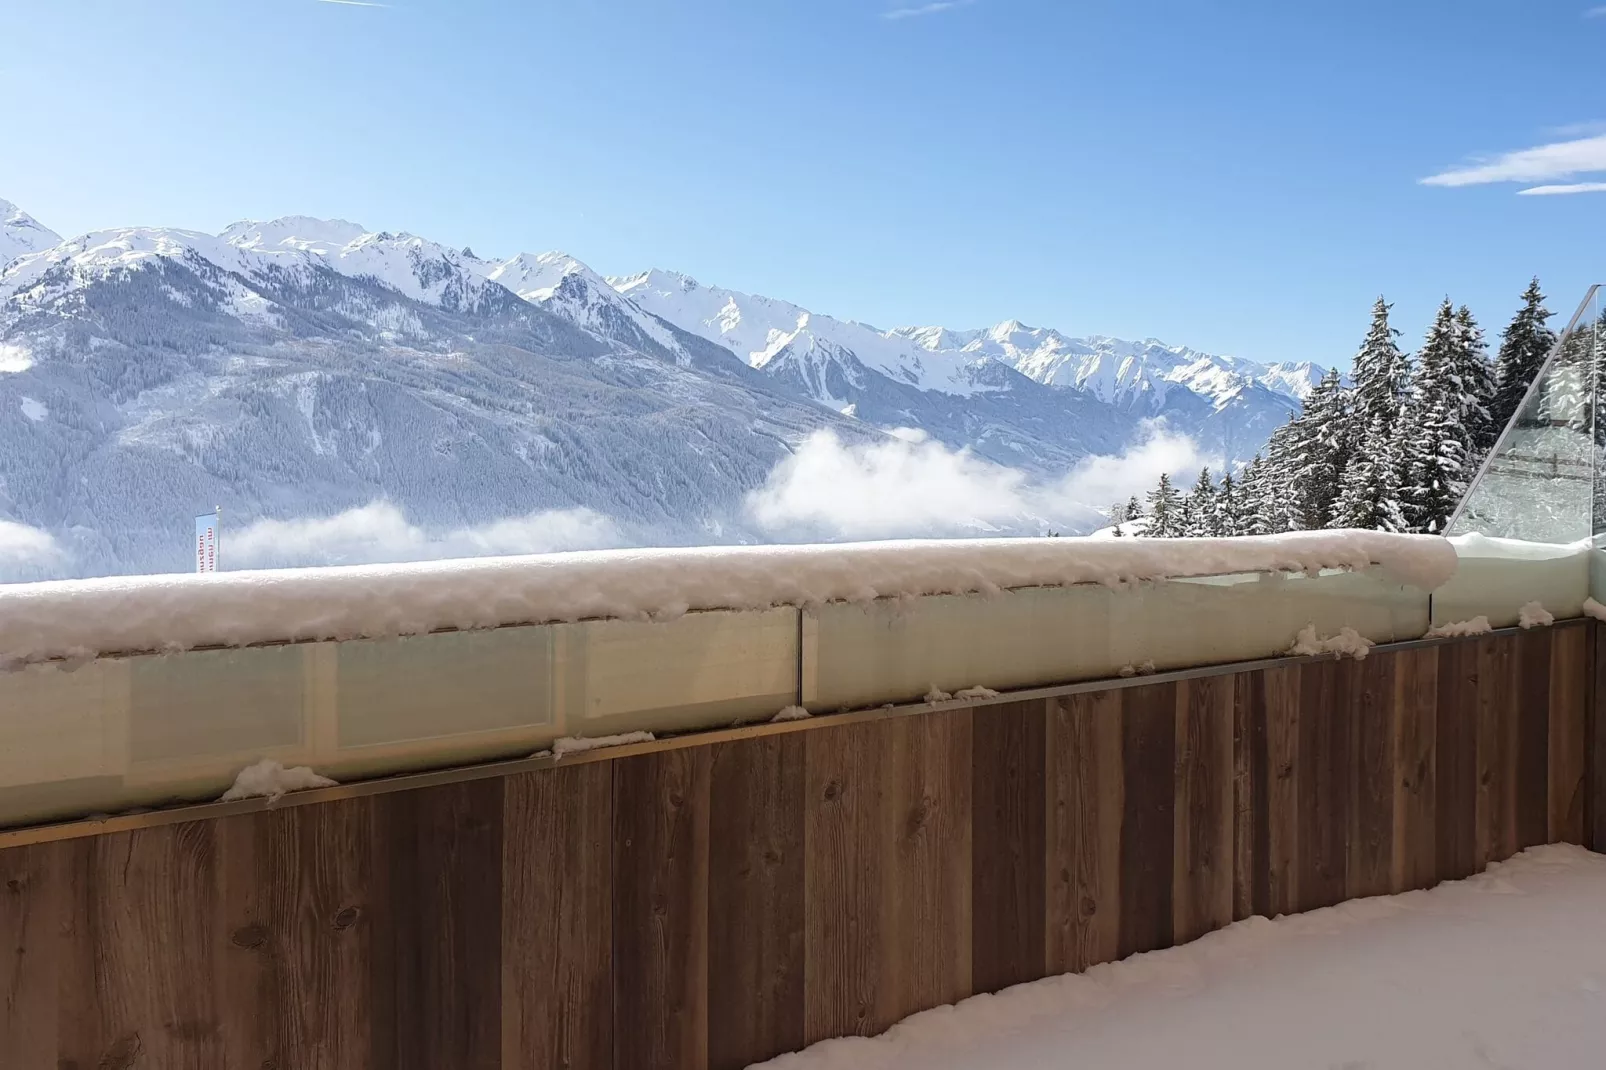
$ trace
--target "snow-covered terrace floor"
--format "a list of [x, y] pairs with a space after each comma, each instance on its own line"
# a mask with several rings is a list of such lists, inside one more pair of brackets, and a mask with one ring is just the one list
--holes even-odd
[[912, 1017], [879, 1038], [830, 1041], [764, 1065], [775, 1070], [1060, 1070], [1064, 1068], [1230, 1068], [1234, 1070], [1362, 1070], [1499, 1067], [1514, 1070], [1565, 1070], [1606, 1066], [1606, 858], [1570, 845], [1536, 848], [1473, 878], [1399, 896], [1364, 900], [1274, 921], [1251, 919], [1187, 945], [969, 1000]]

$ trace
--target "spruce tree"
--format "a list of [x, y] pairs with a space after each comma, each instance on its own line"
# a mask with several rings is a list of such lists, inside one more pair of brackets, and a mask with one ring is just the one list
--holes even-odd
[[1396, 465], [1400, 476], [1400, 499], [1405, 531], [1440, 532], [1465, 487], [1463, 475], [1473, 449], [1468, 428], [1464, 426], [1464, 406], [1477, 403], [1468, 397], [1461, 376], [1459, 349], [1464, 341], [1455, 311], [1447, 298], [1441, 305], [1421, 349], [1414, 374], [1411, 395], [1397, 441]]
[[1181, 534], [1188, 536], [1205, 537], [1217, 534], [1216, 515], [1215, 484], [1208, 467], [1203, 467], [1193, 488], [1185, 500], [1183, 512], [1184, 519]]
[[[1502, 429], [1491, 414], [1497, 391], [1496, 370], [1488, 355], [1483, 332], [1467, 306], [1461, 305], [1456, 314], [1457, 343], [1455, 353], [1455, 375], [1458, 380], [1461, 397], [1461, 418], [1464, 430], [1470, 469], [1475, 469]], [[1466, 474], [1469, 479], [1475, 473], [1469, 470]]]
[[1294, 422], [1289, 433], [1289, 506], [1294, 525], [1301, 529], [1314, 529], [1329, 526], [1343, 471], [1347, 465], [1351, 449], [1349, 430], [1350, 396], [1341, 386], [1337, 370], [1329, 370], [1307, 396], [1302, 413]]
[[1144, 516], [1143, 508], [1137, 496], [1133, 495], [1129, 499], [1126, 506], [1125, 514], [1128, 521], [1134, 521], [1142, 519]]
[[1351, 449], [1339, 479], [1339, 492], [1331, 508], [1331, 526], [1402, 531], [1406, 523], [1399, 501], [1402, 457], [1401, 416], [1408, 392], [1411, 365], [1396, 343], [1398, 333], [1388, 324], [1390, 307], [1381, 296], [1374, 305], [1371, 325], [1353, 364], [1354, 390], [1345, 429]]
[[1182, 503], [1181, 494], [1170, 481], [1168, 473], [1161, 473], [1157, 487], [1147, 496], [1149, 523], [1145, 534], [1154, 537], [1175, 537], [1180, 534]]
[[1266, 464], [1261, 454], [1257, 453], [1243, 471], [1239, 485], [1241, 519], [1239, 534], [1254, 535], [1266, 535], [1274, 530], [1269, 519], [1265, 492]]
[[1234, 536], [1245, 534], [1244, 525], [1242, 493], [1230, 471], [1224, 474], [1216, 491], [1215, 534], [1219, 536]]
[[1504, 332], [1496, 362], [1494, 398], [1489, 407], [1490, 425], [1485, 428], [1485, 440], [1478, 443], [1479, 452], [1486, 452], [1513, 417], [1541, 365], [1556, 341], [1555, 335], [1545, 324], [1553, 314], [1545, 308], [1538, 279], [1534, 278], [1523, 294], [1523, 305]]
[[1294, 529], [1298, 525], [1292, 505], [1292, 486], [1296, 467], [1293, 447], [1296, 437], [1302, 432], [1291, 415], [1289, 420], [1275, 431], [1268, 440], [1263, 463], [1257, 481], [1258, 504], [1267, 533], [1275, 533]]

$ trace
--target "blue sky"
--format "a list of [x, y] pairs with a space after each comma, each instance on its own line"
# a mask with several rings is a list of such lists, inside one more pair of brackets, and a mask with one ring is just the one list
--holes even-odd
[[1371, 298], [1386, 293], [1413, 344], [1442, 296], [1471, 304], [1492, 335], [1506, 322], [1529, 275], [1540, 274], [1557, 312], [1570, 312], [1587, 283], [1606, 280], [1606, 191], [1519, 196], [1521, 188], [1606, 184], [1606, 11], [1585, 0], [1231, 0], [676, 0], [393, 0], [386, 6], [311, 0], [55, 0], [11, 6], [0, 51], [0, 192], [61, 232], [153, 223], [214, 231], [238, 218], [310, 213], [423, 234], [489, 255], [562, 248], [608, 274], [659, 266], [885, 327], [918, 322], [968, 328], [1013, 318], [1075, 332], [1146, 336], [1244, 356], [1346, 362], [1362, 336]]

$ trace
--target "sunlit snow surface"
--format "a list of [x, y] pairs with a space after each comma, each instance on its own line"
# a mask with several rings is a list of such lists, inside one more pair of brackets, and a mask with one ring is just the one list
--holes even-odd
[[771, 1070], [1173, 1070], [1426, 1070], [1499, 1067], [1515, 1070], [1571, 1070], [1602, 1065], [1606, 1033], [1606, 858], [1572, 845], [1536, 848], [1469, 880], [1393, 897], [1363, 900], [1280, 920], [1250, 919], [1188, 945], [975, 998], [910, 1018], [879, 1038], [830, 1041], [762, 1065]]

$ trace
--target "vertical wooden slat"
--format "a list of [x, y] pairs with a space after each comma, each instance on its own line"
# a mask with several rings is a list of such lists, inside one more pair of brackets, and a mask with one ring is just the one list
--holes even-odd
[[1554, 631], [1550, 628], [1534, 628], [1517, 636], [1518, 712], [1515, 802], [1516, 811], [1517, 849], [1543, 844], [1549, 841], [1549, 786], [1551, 653]]
[[612, 859], [613, 763], [591, 762], [510, 777], [504, 791], [503, 833], [501, 1070], [606, 1070], [613, 1065], [612, 958]]
[[1121, 827], [1124, 805], [1122, 781], [1122, 693], [1113, 690], [1070, 695], [1051, 702], [1045, 747], [1047, 804], [1045, 879], [1046, 883], [1045, 972], [1049, 975], [1086, 970], [1091, 965], [1115, 960], [1119, 956]]
[[883, 909], [893, 921], [885, 929], [894, 935], [885, 972], [894, 1003], [887, 1009], [895, 1020], [925, 1009], [957, 1001], [972, 993], [971, 927], [972, 807], [971, 762], [973, 711], [957, 710], [891, 721], [887, 805], [882, 814], [882, 847], [895, 864], [884, 872], [889, 879], [884, 888]]
[[1477, 652], [1477, 684], [1474, 705], [1476, 724], [1476, 788], [1474, 869], [1481, 870], [1491, 862], [1506, 859], [1516, 852], [1517, 735], [1521, 712], [1515, 695], [1514, 646], [1508, 637], [1486, 637], [1475, 641]]
[[1345, 897], [1348, 856], [1349, 799], [1352, 777], [1351, 705], [1359, 687], [1359, 663], [1352, 660], [1320, 661], [1303, 666], [1299, 740], [1298, 798], [1299, 802], [1299, 910], [1309, 910], [1337, 903]]
[[1391, 870], [1391, 887], [1394, 892], [1432, 887], [1437, 881], [1436, 817], [1436, 737], [1439, 652], [1433, 648], [1400, 651], [1396, 656], [1393, 721], [1396, 735], [1395, 752], [1393, 859]]
[[160, 1067], [164, 1070], [215, 1070], [225, 1059], [212, 968], [214, 909], [213, 822], [192, 822], [73, 841], [67, 851], [68, 926], [64, 935], [70, 946], [59, 988], [58, 1063], [98, 1068]]
[[1591, 619], [1588, 628], [1594, 637], [1590, 648], [1590, 693], [1588, 697], [1588, 738], [1584, 748], [1588, 756], [1585, 764], [1585, 846], [1597, 852], [1606, 852], [1606, 726], [1601, 723], [1606, 716], [1606, 625]]
[[369, 1062], [374, 998], [369, 967], [375, 938], [374, 880], [370, 865], [375, 832], [372, 816], [377, 799], [356, 799], [223, 819], [216, 822], [218, 919], [214, 947], [228, 1065], [299, 1065], [314, 1070], [336, 1070]]
[[1385, 652], [1371, 654], [1351, 671], [1358, 684], [1348, 707], [1338, 714], [1350, 723], [1352, 780], [1350, 792], [1349, 849], [1346, 879], [1346, 895], [1352, 898], [1385, 895], [1391, 890], [1391, 875], [1394, 853], [1394, 812], [1397, 756], [1394, 718], [1396, 654]]
[[1548, 841], [1581, 844], [1584, 840], [1584, 790], [1586, 755], [1585, 691], [1587, 630], [1579, 625], [1555, 628], [1552, 636], [1549, 697], [1548, 800]]
[[1123, 958], [1136, 953], [1171, 946], [1173, 942], [1173, 890], [1177, 683], [1166, 683], [1126, 689], [1122, 694], [1123, 814], [1120, 849], [1120, 884], [1121, 894], [1118, 956]]
[[708, 1059], [708, 897], [711, 748], [697, 747], [646, 754], [615, 761], [613, 898], [614, 1066], [620, 1070], [702, 1070]]
[[1251, 915], [1269, 913], [1269, 829], [1267, 769], [1268, 765], [1264, 672], [1252, 672], [1236, 675], [1233, 696], [1233, 920], [1243, 920]]
[[1223, 675], [1187, 680], [1179, 686], [1176, 710], [1176, 760], [1174, 770], [1175, 808], [1173, 842], [1173, 939], [1178, 943], [1190, 941], [1233, 921], [1233, 752], [1234, 676]]
[[881, 1032], [910, 1013], [961, 998], [971, 984], [971, 710], [962, 709], [809, 733], [806, 761], [806, 1040]]
[[1435, 842], [1437, 858], [1436, 877], [1438, 881], [1461, 879], [1475, 872], [1477, 790], [1476, 779], [1478, 667], [1479, 653], [1478, 640], [1449, 642], [1438, 648], [1439, 657], [1435, 728]]
[[709, 807], [708, 978], [709, 1065], [712, 1070], [736, 1070], [800, 1048], [804, 1045], [804, 737], [796, 733], [718, 745], [713, 751]]
[[874, 1035], [894, 1022], [882, 1008], [882, 967], [886, 939], [881, 912], [882, 871], [890, 862], [880, 850], [879, 823], [884, 788], [879, 762], [886, 722], [847, 725], [806, 734], [805, 779], [805, 1043], [845, 1035]]
[[388, 799], [378, 822], [376, 878], [384, 892], [380, 924], [389, 938], [390, 948], [375, 960], [376, 972], [391, 971], [391, 998], [376, 993], [374, 1049], [378, 1058], [389, 1058], [402, 1070], [430, 1070], [447, 1065], [465, 1070], [496, 1070], [501, 1059], [502, 821], [503, 781], [497, 778], [427, 788]]
[[60, 932], [68, 900], [61, 867], [65, 845], [45, 844], [0, 850], [0, 1065], [49, 1068], [57, 1067], [57, 1013], [59, 982]]
[[973, 989], [978, 992], [993, 992], [1044, 976], [1045, 904], [1045, 770], [1044, 751], [1049, 703], [1038, 701], [981, 708], [973, 715], [971, 956]]
[[1266, 913], [1272, 917], [1298, 912], [1300, 908], [1299, 838], [1300, 748], [1304, 675], [1311, 666], [1303, 665], [1264, 670], [1267, 762], [1266, 859], [1268, 898]]

